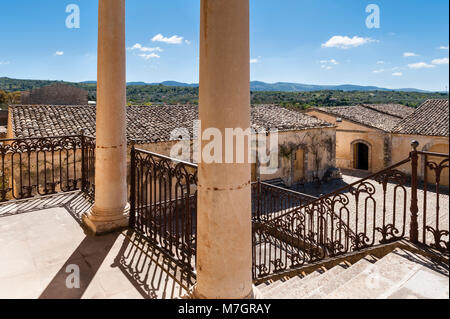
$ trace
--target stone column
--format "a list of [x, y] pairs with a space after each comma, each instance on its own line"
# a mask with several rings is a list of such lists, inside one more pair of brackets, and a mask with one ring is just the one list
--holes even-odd
[[96, 162], [95, 185], [95, 203], [91, 212], [83, 218], [86, 225], [97, 234], [113, 231], [127, 225], [127, 219], [124, 213], [127, 208], [127, 152], [126, 129], [126, 58], [125, 35], [125, 0], [99, 0], [98, 39], [98, 51], [96, 133]]
[[[195, 298], [212, 298], [223, 299], [252, 297], [252, 252], [251, 219], [251, 166], [245, 153], [245, 163], [224, 163], [226, 145], [222, 144], [222, 163], [206, 163], [202, 160], [199, 164], [197, 251], [197, 285], [194, 291]], [[223, 141], [225, 137], [225, 128], [240, 128], [246, 131], [250, 126], [250, 103], [249, 0], [201, 0], [200, 71], [200, 116], [202, 133], [209, 128], [216, 128], [221, 132]], [[202, 140], [200, 150], [204, 150], [209, 141]], [[236, 154], [236, 145], [233, 145], [234, 154]]]

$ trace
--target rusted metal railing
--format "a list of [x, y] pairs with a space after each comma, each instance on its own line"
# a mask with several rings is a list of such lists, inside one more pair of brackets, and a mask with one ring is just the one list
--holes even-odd
[[24, 199], [28, 198], [78, 190], [82, 190], [93, 195], [93, 186], [95, 147], [95, 139], [81, 133], [80, 135], [18, 139], [6, 139], [0, 140], [0, 202]]
[[131, 210], [130, 215], [130, 227], [145, 237], [153, 244], [157, 246], [181, 266], [187, 270], [193, 270], [195, 266], [196, 246], [197, 181], [197, 166], [193, 164], [176, 160], [154, 153], [138, 149], [133, 146], [131, 150], [130, 195]]
[[[443, 200], [449, 201], [441, 196], [443, 173], [447, 172], [445, 186], [448, 194], [448, 172], [449, 154], [443, 154], [417, 151], [418, 142], [412, 142], [413, 149], [408, 158], [386, 169], [337, 190], [318, 199], [293, 207], [274, 218], [256, 219], [254, 214], [253, 243], [253, 275], [255, 279], [264, 278], [322, 260], [369, 248], [376, 245], [390, 243], [404, 239], [418, 244], [422, 244], [448, 254], [449, 248], [448, 209], [442, 213], [440, 208]], [[424, 173], [419, 177], [419, 160], [422, 156], [424, 165]], [[434, 192], [430, 195], [429, 184], [433, 184]], [[423, 187], [418, 186], [422, 176], [424, 178]], [[428, 179], [429, 172], [434, 173], [433, 180]], [[435, 206], [431, 210], [427, 207], [431, 202]]]
[[[412, 187], [412, 192], [416, 199], [421, 196], [422, 206], [417, 205], [420, 217], [422, 220], [421, 230], [416, 219], [417, 229], [412, 230], [411, 241], [429, 246], [442, 252], [449, 253], [449, 220], [448, 199], [441, 196], [441, 191], [446, 191], [448, 196], [449, 176], [449, 155], [445, 154], [419, 151], [413, 151], [412, 160], [414, 166], [418, 166], [420, 161], [423, 163], [423, 188], [419, 190], [421, 194], [417, 195], [418, 187]], [[447, 209], [442, 212], [441, 205], [443, 204], [447, 205]], [[415, 157], [414, 153], [418, 154]]]
[[[319, 198], [296, 192], [259, 181], [252, 184], [253, 264], [253, 276], [255, 280], [262, 280], [283, 272], [326, 259], [401, 240], [408, 240], [448, 253], [448, 212], [441, 214], [441, 185], [442, 173], [447, 170], [449, 155], [417, 151], [417, 145], [413, 143], [413, 149], [408, 158], [390, 167]], [[131, 151], [130, 196], [131, 207], [130, 226], [160, 248], [185, 268], [191, 270], [195, 269], [197, 200], [197, 166], [147, 151], [137, 149], [133, 146]], [[434, 191], [431, 195], [427, 184], [419, 185], [422, 178], [429, 182], [428, 172], [434, 172]], [[419, 161], [422, 157], [425, 169], [424, 174], [419, 174]], [[433, 202], [433, 209], [428, 208]]]

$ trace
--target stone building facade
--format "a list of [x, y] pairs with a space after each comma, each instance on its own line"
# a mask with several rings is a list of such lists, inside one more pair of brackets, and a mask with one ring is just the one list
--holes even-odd
[[[315, 108], [308, 110], [307, 114], [336, 125], [336, 157], [337, 167], [347, 169], [360, 169], [374, 173], [401, 161], [408, 157], [411, 150], [411, 140], [417, 140], [420, 144], [419, 150], [449, 154], [449, 108], [448, 100], [428, 100], [417, 109], [410, 108], [402, 105], [391, 104], [381, 105], [364, 105], [323, 108]], [[442, 185], [448, 185], [448, 167], [443, 173]], [[424, 162], [419, 172], [419, 176], [424, 176]], [[409, 166], [405, 165], [403, 169], [406, 173], [410, 173]], [[429, 183], [433, 176], [429, 173]]]
[[336, 158], [338, 168], [353, 169], [359, 169], [371, 172], [377, 172], [392, 164], [392, 146], [390, 134], [391, 130], [404, 118], [412, 113], [414, 109], [402, 105], [392, 104], [386, 105], [364, 105], [322, 108], [314, 108], [307, 111], [307, 114], [336, 125]]
[[[415, 140], [419, 142], [418, 150], [427, 152], [442, 153], [449, 154], [449, 100], [435, 100], [429, 100], [422, 104], [414, 113], [403, 120], [393, 129], [392, 134], [393, 161], [398, 162], [405, 158], [404, 154], [410, 151], [411, 147], [411, 141]], [[449, 169], [448, 167], [442, 171], [440, 178], [440, 185], [449, 186]], [[420, 177], [424, 177], [425, 173], [425, 162], [422, 156], [418, 172]], [[436, 183], [435, 173], [428, 168], [428, 183], [432, 184]], [[428, 160], [439, 164], [443, 158], [429, 156]], [[405, 166], [400, 169], [410, 174], [410, 166]]]
[[[256, 161], [252, 166], [252, 177], [254, 181], [259, 178], [263, 181], [275, 179], [280, 179], [287, 185], [320, 179], [329, 171], [336, 168], [336, 157], [335, 153], [336, 133], [334, 125], [299, 112], [291, 110], [275, 105], [256, 105], [251, 108], [252, 129], [256, 132], [264, 131], [259, 140], [265, 140], [266, 148], [266, 154], [276, 154], [277, 158], [270, 158], [267, 164]], [[198, 119], [198, 107], [191, 105], [158, 105], [154, 106], [133, 106], [127, 107], [127, 137], [129, 149], [133, 140], [139, 149], [143, 149], [167, 156], [171, 156], [172, 146], [179, 142], [177, 134], [173, 134], [176, 130], [180, 130], [184, 140], [189, 140], [192, 150], [195, 137], [195, 123]], [[96, 131], [96, 107], [91, 105], [70, 105], [66, 106], [42, 105], [16, 105], [10, 106], [9, 113], [8, 138], [20, 138], [71, 135], [78, 134], [83, 129], [85, 134], [94, 136]], [[278, 133], [278, 152], [271, 152], [274, 146], [271, 142], [271, 129], [276, 129]], [[277, 170], [267, 169], [276, 165]], [[192, 161], [192, 157], [186, 160]]]
[[88, 93], [86, 90], [69, 85], [58, 83], [40, 88], [34, 89], [32, 91], [22, 92], [21, 97], [21, 104], [26, 105], [26, 104], [31, 105], [88, 105]]

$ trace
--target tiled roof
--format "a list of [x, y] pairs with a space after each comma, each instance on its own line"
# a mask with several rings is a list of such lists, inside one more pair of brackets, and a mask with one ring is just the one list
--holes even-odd
[[395, 116], [402, 118], [404, 118], [408, 116], [414, 112], [415, 110], [414, 108], [399, 104], [362, 104], [364, 107]]
[[[11, 106], [13, 125], [13, 131], [16, 138], [40, 137], [78, 134], [81, 129], [85, 129], [86, 133], [95, 136], [95, 106], [90, 105], [74, 106], [27, 105]], [[193, 131], [193, 122], [198, 119], [198, 107], [190, 105], [159, 105], [155, 106], [135, 106], [127, 107], [127, 141], [136, 140], [142, 143], [151, 143], [170, 140], [170, 133], [177, 128], [187, 128], [192, 137]], [[252, 120], [252, 127], [257, 130], [275, 128], [281, 131], [298, 130], [334, 126], [326, 122], [296, 111], [286, 109], [276, 105], [256, 105], [251, 108]]]
[[444, 99], [434, 99], [432, 100], [428, 100], [421, 105], [415, 112], [397, 124], [397, 125], [393, 130], [394, 133], [402, 134], [415, 135], [440, 136], [449, 137], [449, 101]]
[[[377, 110], [378, 106], [357, 105], [355, 106], [329, 107], [319, 107], [315, 109], [329, 114], [367, 126], [389, 132], [403, 119], [398, 116], [390, 115], [389, 113], [397, 112], [399, 108], [395, 105], [391, 108], [393, 109], [397, 110], [388, 112], [385, 110], [390, 109], [390, 105], [385, 105], [378, 107], [384, 111]], [[408, 114], [404, 116], [410, 115]]]

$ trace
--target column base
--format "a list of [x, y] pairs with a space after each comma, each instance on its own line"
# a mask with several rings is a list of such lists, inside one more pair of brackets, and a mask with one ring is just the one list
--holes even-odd
[[[247, 296], [243, 298], [240, 299], [244, 300], [252, 300], [263, 299], [262, 295], [256, 286], [255, 287], [253, 284], [251, 293]], [[189, 294], [191, 299], [211, 299], [204, 296], [199, 293], [198, 292], [196, 284], [192, 289]], [[234, 298], [229, 298], [232, 299], [236, 299]]]
[[129, 209], [129, 205], [128, 203], [124, 210], [115, 214], [109, 214], [105, 216], [100, 215], [95, 213], [95, 205], [89, 213], [82, 214], [82, 219], [83, 225], [87, 227], [94, 235], [100, 235], [109, 233], [125, 229], [129, 226], [129, 215], [128, 217]]

